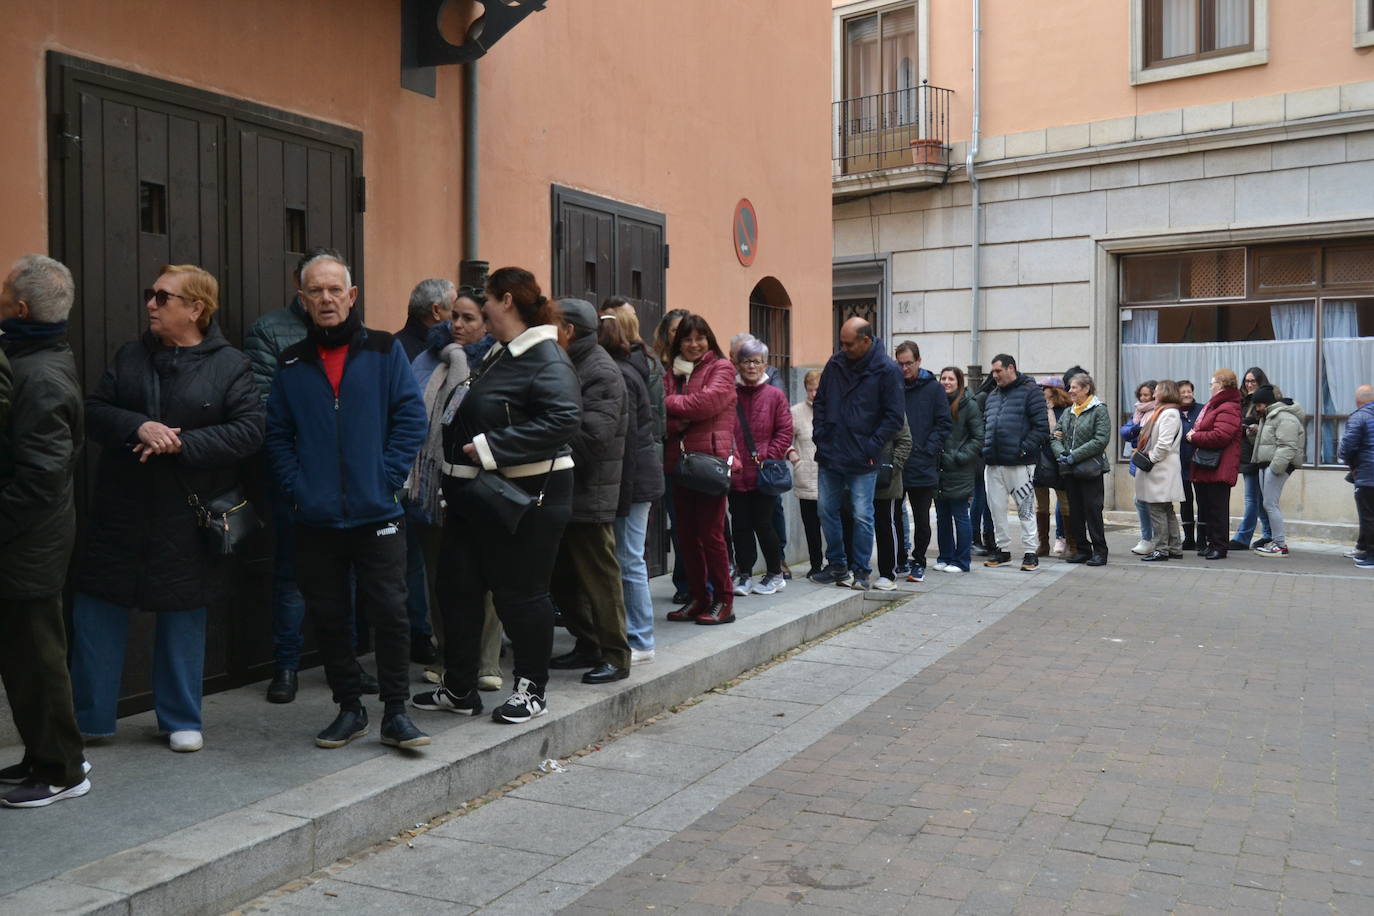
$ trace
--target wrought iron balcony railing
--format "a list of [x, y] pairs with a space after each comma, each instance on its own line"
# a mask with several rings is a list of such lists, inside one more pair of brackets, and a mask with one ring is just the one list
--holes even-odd
[[919, 165], [944, 167], [948, 166], [951, 90], [923, 84], [919, 86], [833, 102], [834, 173], [837, 177]]

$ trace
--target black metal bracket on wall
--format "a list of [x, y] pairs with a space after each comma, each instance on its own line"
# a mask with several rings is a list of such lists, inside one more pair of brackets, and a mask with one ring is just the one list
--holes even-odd
[[[450, 0], [404, 0], [402, 16], [403, 29], [410, 33], [403, 41], [403, 47], [414, 55], [410, 60], [402, 60], [403, 67], [422, 68], [468, 63], [485, 55], [495, 43], [530, 14], [544, 9], [546, 0], [469, 0], [482, 5], [483, 11], [469, 26], [461, 44], [455, 45], [446, 38], [440, 28], [441, 15]], [[413, 44], [409, 39], [413, 34]]]

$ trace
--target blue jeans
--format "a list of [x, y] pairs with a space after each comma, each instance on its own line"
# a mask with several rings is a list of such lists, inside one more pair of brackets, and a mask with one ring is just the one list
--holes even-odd
[[1149, 513], [1148, 505], [1137, 499], [1134, 503], [1137, 510], [1141, 539], [1145, 541], [1153, 541], [1153, 535], [1152, 524]]
[[651, 502], [631, 503], [629, 515], [615, 518], [614, 527], [616, 557], [620, 568], [626, 614], [626, 634], [630, 648], [638, 650], [650, 650], [654, 649], [653, 608], [649, 588], [647, 566], [644, 555]]
[[[991, 514], [988, 504], [985, 479], [983, 474], [980, 470], [975, 476], [975, 491], [972, 499], [971, 516], [971, 527], [975, 532], [980, 531], [986, 535], [990, 535], [993, 531]], [[995, 545], [995, 537], [985, 536], [980, 542], [991, 550]]]
[[1244, 514], [1232, 540], [1249, 544], [1253, 538], [1258, 523], [1262, 530], [1264, 538], [1272, 538], [1272, 530], [1269, 516], [1263, 505], [1259, 472], [1242, 474], [1244, 485]]
[[[81, 734], [88, 736], [107, 736], [115, 734], [118, 700], [131, 610], [79, 591], [73, 600], [72, 686], [75, 711]], [[201, 705], [207, 610], [203, 608], [157, 613], [153, 678], [154, 707], [160, 732], [202, 729]]]
[[[874, 496], [878, 470], [861, 473], [848, 473], [821, 465], [819, 469], [819, 510], [826, 543], [826, 557], [831, 566], [851, 568], [858, 576], [869, 576], [872, 570], [870, 565], [874, 544]], [[853, 556], [847, 558], [841, 516], [841, 505], [848, 490], [848, 504], [853, 517]]]
[[272, 626], [275, 664], [279, 668], [295, 671], [300, 669], [303, 648], [302, 628], [305, 615], [305, 604], [296, 581], [295, 568], [295, 543], [294, 526], [288, 501], [274, 487], [271, 502], [272, 521], [275, 540], [272, 581]]
[[938, 562], [956, 566], [966, 572], [970, 571], [971, 559], [972, 528], [970, 517], [970, 499], [939, 499], [935, 500], [937, 530]]
[[911, 562], [912, 544], [910, 529], [910, 514], [907, 500], [902, 498], [899, 502], [899, 510], [900, 516], [897, 520], [898, 530], [898, 565], [906, 565]]

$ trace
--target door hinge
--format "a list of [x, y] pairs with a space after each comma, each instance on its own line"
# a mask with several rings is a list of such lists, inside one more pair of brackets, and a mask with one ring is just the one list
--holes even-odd
[[356, 212], [363, 213], [366, 211], [366, 176], [358, 176], [355, 180], [355, 202]]
[[663, 252], [663, 258], [662, 263], [665, 270], [670, 267], [670, 246], [665, 242], [662, 246]]

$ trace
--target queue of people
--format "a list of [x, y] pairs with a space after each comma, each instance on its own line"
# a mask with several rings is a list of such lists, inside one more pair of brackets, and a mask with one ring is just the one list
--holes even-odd
[[[408, 750], [431, 744], [412, 711], [478, 716], [485, 692], [503, 688], [502, 653], [508, 645], [514, 689], [490, 714], [498, 723], [523, 724], [547, 712], [550, 670], [575, 669], [590, 686], [623, 680], [656, 655], [645, 549], [651, 505], [662, 498], [671, 520], [676, 606], [664, 620], [714, 627], [736, 621], [736, 599], [777, 593], [788, 583], [782, 494], [797, 494], [813, 582], [863, 590], [924, 581], [933, 534], [937, 573], [969, 574], [976, 548], [989, 568], [1011, 564], [1018, 533], [1023, 571], [1050, 555], [1099, 568], [1108, 562], [1102, 511], [1112, 422], [1091, 375], [1079, 368], [1041, 382], [1021, 372], [1010, 353], [993, 358], [989, 382], [970, 392], [960, 368], [922, 369], [919, 344], [903, 340], [890, 357], [862, 317], [843, 323], [838, 353], [803, 379], [806, 397], [790, 408], [764, 341], [736, 334], [727, 355], [704, 316], [670, 311], [647, 345], [630, 301], [549, 300], [526, 269], [501, 267], [479, 289], [428, 278], [413, 289], [405, 327], [394, 335], [363, 324], [348, 262], [335, 250], [311, 249], [296, 266], [294, 300], [256, 322], [241, 353], [219, 330], [217, 279], [196, 265], [164, 265], [145, 294], [148, 331], [118, 349], [93, 391], [82, 399], [65, 324], [75, 296], [70, 271], [43, 255], [20, 259], [0, 289], [0, 522], [0, 589], [6, 632], [0, 662], [26, 756], [0, 772], [5, 807], [41, 807], [91, 790], [83, 745], [112, 736], [132, 612], [154, 613], [153, 707], [171, 750], [188, 754], [205, 746], [201, 696], [208, 606], [254, 516], [241, 481], [242, 463], [261, 451], [273, 481], [266, 507], [276, 536], [272, 593], [275, 670], [265, 696], [273, 704], [295, 700], [308, 617], [337, 712], [313, 740], [319, 748], [340, 748], [371, 730], [364, 696], [379, 696], [381, 743]], [[1217, 369], [1201, 406], [1187, 380], [1142, 384], [1128, 428], [1143, 561], [1166, 562], [1193, 548], [1210, 560], [1228, 555], [1230, 489], [1244, 476], [1263, 555], [1288, 555], [1280, 494], [1306, 451], [1302, 410], [1252, 367], [1242, 393], [1232, 370]], [[1361, 568], [1374, 567], [1374, 389], [1363, 386], [1340, 448], [1351, 469], [1362, 528], [1353, 556]], [[70, 668], [62, 598], [76, 537], [72, 476], [86, 438], [102, 446], [91, 508], [74, 566]], [[357, 663], [359, 622], [373, 632], [375, 676]], [[552, 655], [559, 622], [575, 637], [572, 651]], [[411, 693], [410, 664], [423, 665], [429, 689]]]

